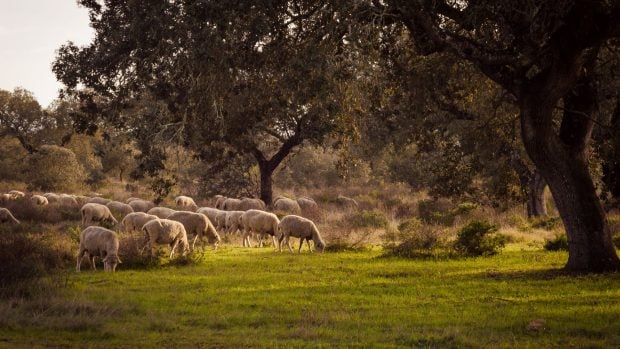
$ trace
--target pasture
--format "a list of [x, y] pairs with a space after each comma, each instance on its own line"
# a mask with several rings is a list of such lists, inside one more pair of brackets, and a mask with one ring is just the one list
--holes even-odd
[[3, 302], [0, 312], [0, 347], [81, 347], [104, 348], [193, 347], [197, 348], [284, 347], [394, 347], [451, 348], [486, 347], [500, 348], [577, 347], [618, 347], [620, 343], [620, 274], [574, 276], [558, 271], [568, 258], [565, 252], [547, 252], [520, 244], [510, 244], [502, 254], [486, 258], [434, 259], [411, 260], [383, 256], [379, 247], [357, 252], [337, 252], [292, 254], [275, 252], [270, 248], [248, 248], [226, 245], [216, 251], [208, 250], [197, 263], [167, 265], [146, 269], [127, 269], [121, 264], [116, 273], [94, 272], [85, 267], [79, 275], [69, 268], [65, 274], [54, 279], [55, 291], [44, 297]]

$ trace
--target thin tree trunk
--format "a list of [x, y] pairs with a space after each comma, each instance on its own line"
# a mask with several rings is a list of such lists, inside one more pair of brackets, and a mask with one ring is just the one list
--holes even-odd
[[528, 218], [543, 217], [548, 215], [544, 193], [545, 189], [547, 185], [539, 170], [535, 170], [528, 182], [527, 199], [527, 206]]

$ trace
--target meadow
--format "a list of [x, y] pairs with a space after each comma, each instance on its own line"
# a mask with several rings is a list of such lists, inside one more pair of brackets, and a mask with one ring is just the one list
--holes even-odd
[[2, 302], [0, 313], [0, 347], [27, 347], [136, 348], [162, 347], [229, 348], [327, 347], [516, 348], [560, 347], [591, 348], [618, 347], [620, 343], [620, 274], [571, 276], [560, 271], [567, 257], [566, 252], [549, 252], [519, 244], [510, 244], [504, 252], [493, 257], [413, 260], [385, 256], [379, 247], [359, 251], [291, 254], [274, 252], [270, 247], [252, 249], [226, 245], [216, 251], [209, 250], [196, 262], [187, 265], [169, 264], [148, 269], [125, 269], [122, 263], [115, 274], [87, 270], [79, 274], [69, 270], [49, 281], [57, 286], [48, 296]]

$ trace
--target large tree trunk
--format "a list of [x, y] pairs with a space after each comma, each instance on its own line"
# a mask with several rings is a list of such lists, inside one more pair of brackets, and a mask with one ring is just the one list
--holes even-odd
[[571, 108], [573, 113], [564, 113], [559, 137], [550, 126], [558, 99], [549, 98], [544, 86], [540, 90], [533, 89], [521, 99], [521, 120], [523, 141], [529, 155], [547, 182], [565, 227], [569, 243], [569, 259], [565, 267], [567, 270], [582, 272], [600, 272], [620, 269], [620, 261], [613, 246], [610, 232], [605, 213], [596, 192], [587, 164], [587, 144], [591, 133], [593, 109], [591, 91], [573, 91], [575, 99], [580, 103], [571, 103], [565, 96], [565, 109]]
[[272, 202], [272, 194], [273, 196], [272, 187], [272, 177], [273, 171], [270, 167], [268, 161], [259, 162], [260, 178], [260, 199], [265, 202], [266, 205], [270, 206]]
[[536, 169], [532, 175], [528, 182], [527, 199], [527, 208], [528, 218], [539, 217], [547, 216], [548, 215], [544, 193], [544, 192], [547, 185], [545, 181], [540, 172]]

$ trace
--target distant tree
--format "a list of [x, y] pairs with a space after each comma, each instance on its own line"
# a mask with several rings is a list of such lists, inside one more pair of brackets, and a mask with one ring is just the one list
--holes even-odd
[[83, 167], [79, 162], [76, 156], [71, 150], [54, 145], [43, 145], [34, 153], [29, 156], [27, 164], [26, 178], [32, 189], [47, 191], [64, 191], [71, 192], [80, 188], [83, 184], [86, 178], [86, 174]]
[[17, 88], [12, 92], [0, 90], [0, 136], [11, 136], [18, 139], [23, 148], [30, 153], [35, 152], [37, 148], [41, 143], [37, 137], [46, 127], [47, 120], [44, 113], [39, 104], [30, 91], [21, 88]]

